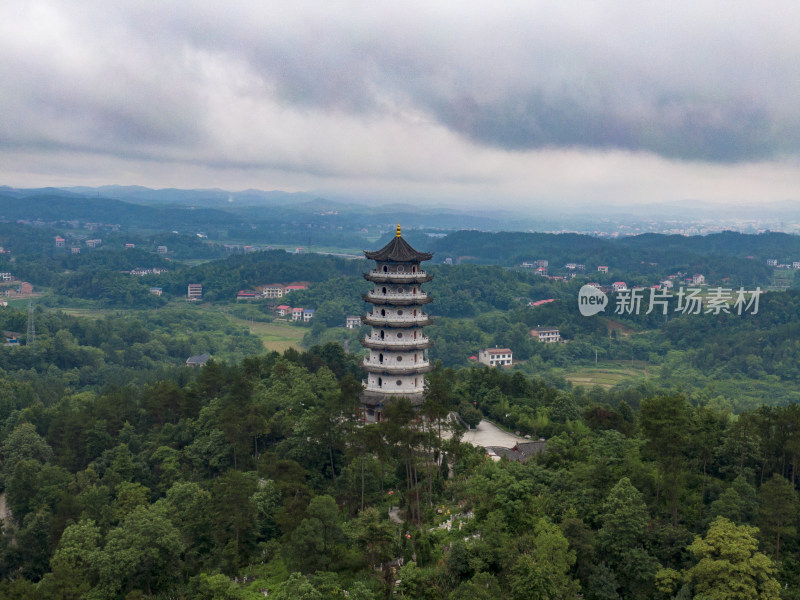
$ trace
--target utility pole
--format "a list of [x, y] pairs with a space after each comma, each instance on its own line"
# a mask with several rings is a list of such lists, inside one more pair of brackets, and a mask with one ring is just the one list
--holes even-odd
[[29, 300], [28, 313], [27, 335], [26, 338], [26, 346], [32, 346], [35, 341], [34, 309], [33, 305], [32, 300]]

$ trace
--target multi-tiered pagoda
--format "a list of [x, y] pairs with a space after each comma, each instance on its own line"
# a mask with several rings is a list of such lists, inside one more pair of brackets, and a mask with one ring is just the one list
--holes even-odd
[[360, 341], [370, 351], [362, 366], [368, 375], [362, 399], [365, 422], [381, 421], [384, 406], [400, 397], [406, 397], [414, 404], [421, 404], [424, 397], [424, 374], [431, 370], [426, 349], [434, 344], [424, 334], [423, 327], [433, 322], [423, 307], [434, 300], [422, 290], [422, 284], [431, 280], [433, 276], [421, 270], [420, 262], [432, 259], [432, 254], [416, 251], [401, 236], [401, 230], [398, 224], [396, 235], [384, 248], [374, 252], [365, 252], [366, 257], [376, 262], [376, 268], [364, 274], [364, 278], [374, 284], [374, 288], [362, 296], [373, 308], [362, 319], [364, 323], [371, 326], [370, 334]]

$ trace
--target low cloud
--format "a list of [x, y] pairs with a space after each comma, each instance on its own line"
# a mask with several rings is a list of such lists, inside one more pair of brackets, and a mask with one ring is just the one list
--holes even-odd
[[[721, 172], [753, 179], [741, 189], [761, 191], [762, 198], [784, 199], [800, 153], [800, 66], [800, 40], [795, 31], [800, 5], [784, 1], [773, 3], [768, 11], [750, 3], [647, 3], [611, 0], [597, 3], [508, 3], [492, 8], [483, 3], [275, 3], [245, 2], [226, 6], [200, 3], [9, 2], [0, 7], [0, 78], [7, 83], [0, 93], [0, 157], [7, 166], [0, 175], [9, 178], [57, 177], [97, 169], [97, 178], [137, 177], [132, 183], [178, 185], [190, 178], [231, 186], [378, 189], [382, 186], [450, 195], [495, 189], [522, 199], [534, 173], [556, 180], [549, 168], [560, 165], [561, 194], [580, 195], [576, 180], [625, 197], [639, 176], [595, 169], [646, 167], [645, 180], [657, 182], [677, 171], [694, 178], [670, 189], [690, 198], [693, 185], [710, 194], [707, 182]], [[573, 173], [596, 173], [595, 178], [575, 178]], [[773, 184], [762, 174], [781, 173]], [[547, 193], [559, 194], [556, 181]]]

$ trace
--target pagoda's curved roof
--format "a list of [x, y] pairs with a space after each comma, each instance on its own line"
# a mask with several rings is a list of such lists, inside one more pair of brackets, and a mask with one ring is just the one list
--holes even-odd
[[430, 260], [434, 256], [430, 253], [420, 252], [411, 247], [402, 237], [398, 235], [391, 240], [388, 244], [381, 249], [373, 252], [365, 251], [363, 252], [368, 259], [377, 261], [410, 262], [414, 262]]

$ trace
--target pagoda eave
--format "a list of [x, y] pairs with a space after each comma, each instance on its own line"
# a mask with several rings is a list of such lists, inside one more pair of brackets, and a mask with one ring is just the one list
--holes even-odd
[[433, 370], [433, 366], [429, 364], [422, 365], [400, 366], [390, 365], [386, 363], [380, 364], [373, 364], [365, 362], [362, 362], [361, 367], [365, 370], [371, 373], [391, 375], [402, 375], [421, 374], [429, 372]]
[[394, 393], [383, 391], [379, 392], [371, 391], [364, 391], [360, 397], [362, 403], [369, 407], [381, 406], [387, 403], [395, 401], [401, 398], [405, 398], [409, 400], [411, 404], [416, 406], [422, 404], [425, 399], [424, 392], [412, 393]]
[[430, 325], [434, 322], [433, 318], [427, 315], [422, 316], [411, 319], [394, 319], [390, 317], [374, 317], [370, 315], [365, 315], [361, 317], [363, 323], [371, 326], [380, 327], [391, 327], [402, 328], [421, 327]]
[[388, 340], [372, 340], [367, 338], [363, 338], [359, 340], [363, 347], [376, 350], [395, 351], [404, 351], [423, 350], [432, 347], [434, 344], [433, 340], [427, 339], [417, 341], [399, 342], [392, 342]]
[[412, 283], [417, 283], [422, 284], [430, 281], [434, 278], [432, 274], [424, 273], [363, 273], [363, 278], [374, 283], [401, 283], [405, 284]]
[[433, 297], [425, 295], [403, 297], [401, 296], [389, 297], [371, 293], [362, 293], [362, 299], [366, 302], [377, 305], [404, 306], [423, 305], [433, 302]]

